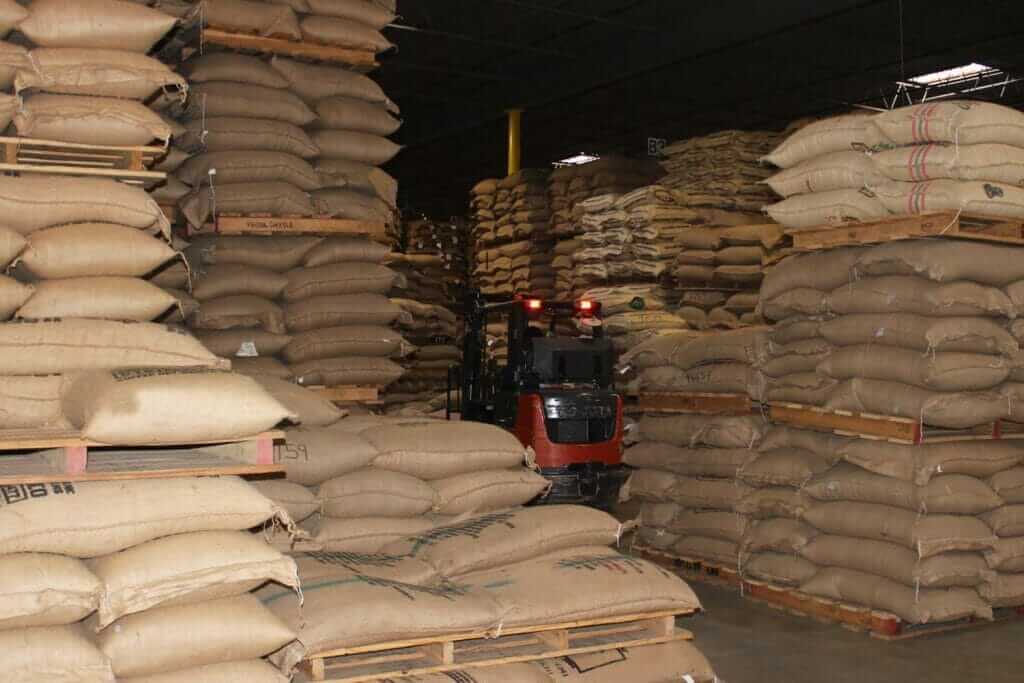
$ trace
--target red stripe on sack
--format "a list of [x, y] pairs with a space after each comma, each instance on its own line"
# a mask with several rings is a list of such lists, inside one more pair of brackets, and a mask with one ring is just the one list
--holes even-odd
[[933, 144], [929, 144], [924, 146], [921, 152], [918, 164], [919, 170], [919, 176], [921, 180], [931, 180], [927, 170], [927, 159], [931, 151], [936, 146]]

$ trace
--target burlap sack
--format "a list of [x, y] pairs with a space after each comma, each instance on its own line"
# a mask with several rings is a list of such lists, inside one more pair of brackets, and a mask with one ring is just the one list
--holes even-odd
[[941, 101], [890, 110], [872, 118], [869, 133], [871, 146], [916, 145], [928, 142], [944, 142], [958, 145], [970, 145], [986, 143], [998, 143], [1024, 147], [1024, 118], [1018, 110], [990, 102], [956, 100]]
[[252, 295], [269, 299], [277, 299], [287, 285], [287, 278], [283, 275], [267, 269], [239, 263], [219, 263], [214, 265], [204, 266], [194, 272], [194, 283], [192, 294], [196, 299], [203, 302], [224, 297], [243, 295]]
[[932, 180], [921, 183], [908, 183], [892, 181], [881, 184], [873, 188], [879, 202], [893, 213], [925, 213], [939, 211], [958, 211], [1012, 219], [1024, 217], [1024, 189], [1010, 185], [974, 181]]
[[811, 579], [818, 572], [818, 567], [813, 563], [799, 556], [789, 554], [773, 553], [756, 553], [744, 559], [741, 566], [744, 576], [781, 586], [797, 586]]
[[112, 180], [97, 178], [69, 178], [64, 176], [31, 175], [23, 177], [5, 176], [0, 179], [0, 208], [4, 213], [6, 226], [24, 235], [45, 228], [72, 223], [95, 222], [114, 223], [169, 235], [169, 223], [161, 209], [141, 188]]
[[795, 195], [779, 202], [765, 207], [765, 212], [775, 221], [790, 229], [797, 230], [811, 230], [820, 228], [882, 219], [890, 215], [890, 210], [876, 195], [874, 190], [865, 189], [842, 189], [810, 194]]
[[275, 216], [313, 216], [317, 211], [309, 195], [297, 187], [287, 182], [264, 182], [241, 183], [218, 185], [215, 191], [209, 188], [199, 188], [185, 198], [179, 205], [182, 213], [192, 226], [201, 227], [214, 215], [214, 209], [217, 213], [252, 214], [267, 214]]
[[823, 316], [829, 312], [829, 293], [820, 290], [805, 288], [799, 288], [787, 291], [770, 299], [762, 298], [762, 309], [765, 319], [780, 321], [795, 317], [816, 316]]
[[[65, 626], [29, 628], [0, 631], [0, 645], [6, 653], [4, 665], [6, 677], [13, 681], [73, 681], [77, 683], [114, 683], [115, 679], [109, 659], [93, 644], [83, 628], [77, 625]], [[45, 672], [44, 678], [40, 678], [41, 672]]]
[[51, 553], [78, 557], [94, 557], [112, 553], [167, 535], [210, 530], [240, 530], [254, 527], [281, 515], [281, 511], [242, 480], [234, 477], [158, 479], [127, 482], [85, 482], [70, 484], [38, 484], [17, 486], [0, 512], [0, 553], [32, 552]]
[[379, 30], [393, 21], [396, 16], [394, 12], [396, 3], [380, 3], [354, 2], [350, 0], [306, 0], [310, 12], [319, 15], [343, 17], [370, 26]]
[[924, 354], [915, 350], [886, 346], [868, 344], [838, 348], [818, 365], [818, 373], [840, 380], [857, 378], [872, 379], [911, 385], [937, 392], [982, 391], [993, 387], [1005, 381], [1010, 373], [1009, 361], [999, 356], [950, 352], [935, 352]]
[[556, 623], [665, 610], [701, 610], [701, 604], [688, 585], [675, 575], [646, 561], [625, 556], [603, 547], [583, 547], [560, 550], [528, 561], [462, 576], [459, 583], [494, 600], [505, 613], [504, 626], [513, 626], [546, 623]]
[[348, 262], [375, 263], [382, 263], [390, 256], [391, 252], [390, 248], [383, 244], [360, 237], [337, 236], [324, 239], [307, 253], [302, 264], [306, 267], [315, 267]]
[[990, 568], [1001, 572], [1024, 573], [1024, 537], [1014, 537], [1010, 538], [999, 538], [991, 550], [986, 550], [984, 554], [986, 562]]
[[990, 526], [997, 536], [1001, 538], [1024, 536], [1024, 505], [1006, 505], [980, 516]]
[[[665, 495], [665, 499], [693, 507], [729, 511], [734, 510], [739, 501], [750, 491], [749, 487], [736, 481], [692, 478], [676, 475], [674, 484]], [[639, 494], [635, 483], [630, 491]]]
[[[286, 444], [275, 445], [275, 462], [285, 465], [288, 480], [308, 486], [315, 486], [327, 480], [354, 472], [371, 464], [380, 453], [360, 435], [332, 428], [302, 428], [288, 430]], [[335, 425], [341, 425], [346, 420], [342, 420]]]
[[765, 386], [765, 378], [756, 370], [747, 365], [736, 363], [715, 363], [684, 370], [669, 366], [660, 367], [643, 370], [640, 376], [641, 385], [645, 391], [664, 392], [710, 393], [745, 394], [758, 401], [762, 400]]
[[926, 443], [919, 446], [900, 445], [881, 441], [874, 442], [852, 439], [841, 445], [838, 453], [849, 463], [887, 477], [895, 477], [924, 487], [934, 476], [941, 474], [956, 474], [984, 478], [1019, 464], [1024, 456], [1024, 451], [1013, 441], [986, 440], [951, 443]]
[[0, 376], [0, 429], [70, 429], [70, 425], [63, 416], [61, 405], [61, 396], [65, 387], [65, 379], [59, 375], [47, 376]]
[[854, 570], [883, 577], [909, 587], [934, 588], [972, 587], [980, 585], [990, 573], [983, 558], [979, 553], [967, 552], [956, 552], [944, 553], [921, 560], [913, 550], [889, 542], [840, 536], [820, 535], [800, 550], [803, 557], [822, 567], [836, 567]]
[[324, 427], [333, 424], [343, 417], [346, 413], [334, 406], [334, 404], [321, 396], [290, 381], [264, 375], [254, 377], [255, 381], [290, 413], [296, 414], [298, 423], [308, 428]]
[[29, 67], [18, 71], [14, 84], [16, 92], [35, 90], [60, 94], [123, 98], [144, 101], [160, 89], [181, 91], [183, 98], [188, 86], [185, 79], [157, 60], [141, 54], [109, 49], [37, 48], [28, 55]]
[[690, 448], [682, 448], [654, 441], [644, 441], [625, 450], [623, 462], [634, 468], [646, 469], [651, 468], [686, 476], [734, 478], [741, 466], [757, 454], [748, 449]]
[[310, 251], [320, 243], [322, 238], [316, 237], [285, 237], [220, 236], [195, 239], [186, 251], [190, 262], [207, 266], [229, 264], [237, 264], [279, 272], [284, 272], [299, 265]]
[[231, 31], [298, 40], [303, 37], [298, 24], [298, 19], [293, 11], [281, 3], [267, 3], [244, 0], [205, 0], [203, 7], [203, 17], [209, 26]]
[[550, 486], [550, 481], [526, 468], [515, 470], [493, 470], [467, 473], [431, 482], [436, 495], [434, 511], [443, 515], [459, 515], [469, 513], [481, 513], [524, 505], [546, 492]]
[[719, 539], [696, 536], [678, 538], [671, 546], [669, 551], [673, 556], [683, 558], [690, 561], [705, 561], [729, 567], [739, 567], [739, 550], [738, 545], [730, 541]]
[[387, 108], [381, 104], [376, 104], [349, 97], [330, 97], [317, 102], [315, 110], [319, 118], [318, 125], [324, 128], [358, 131], [386, 137], [396, 132], [401, 125], [401, 121], [390, 114]]
[[820, 324], [820, 334], [836, 346], [848, 346], [860, 344], [879, 344], [917, 350], [923, 352], [953, 352], [995, 354], [1011, 357], [1019, 351], [1019, 343], [1003, 328], [989, 318], [935, 318], [905, 313], [901, 314], [876, 314], [846, 315]]
[[386, 358], [372, 357], [337, 357], [312, 360], [288, 366], [299, 385], [310, 386], [387, 386], [399, 379], [405, 371], [401, 366]]
[[294, 124], [269, 119], [238, 117], [212, 117], [184, 122], [186, 133], [174, 142], [185, 149], [193, 151], [202, 150], [209, 152], [246, 151], [270, 151], [292, 154], [302, 158], [311, 158], [319, 155], [319, 150], [307, 133]]
[[332, 129], [313, 131], [312, 136], [313, 141], [321, 151], [324, 156], [330, 158], [338, 158], [377, 166], [385, 164], [393, 158], [403, 148], [384, 137], [361, 132]]
[[368, 554], [375, 553], [383, 553], [383, 548], [408, 536], [426, 532], [434, 527], [433, 523], [424, 517], [369, 517], [329, 518], [325, 517], [320, 520], [313, 536], [313, 544], [327, 552]]
[[766, 426], [762, 418], [753, 416], [717, 417], [675, 415], [670, 417], [666, 416], [645, 415], [640, 422], [640, 434], [643, 439], [664, 442], [679, 446], [690, 447], [701, 445], [719, 448], [753, 448], [765, 433]]
[[281, 335], [286, 332], [285, 315], [281, 308], [268, 299], [253, 295], [234, 295], [202, 302], [199, 311], [190, 318], [190, 327], [201, 330], [226, 330], [240, 328], [259, 327], [268, 332]]
[[472, 472], [523, 466], [525, 459], [525, 449], [513, 434], [493, 426], [469, 422], [442, 422], [430, 420], [410, 420], [405, 423], [375, 424], [362, 432], [362, 436], [376, 449], [379, 455], [374, 462], [375, 467], [401, 472], [429, 481], [438, 480]]
[[830, 291], [850, 282], [852, 269], [866, 249], [860, 247], [848, 247], [790, 256], [767, 272], [761, 291], [762, 299], [771, 299], [790, 290], [799, 289], [812, 289]]
[[260, 377], [272, 378], [286, 381], [293, 380], [294, 376], [289, 368], [275, 358], [263, 356], [265, 357], [244, 357], [232, 359], [232, 370], [236, 373], [255, 378]]
[[988, 482], [997, 495], [1006, 503], [1011, 504], [1024, 504], [1024, 467], [1017, 467], [997, 473], [990, 478]]
[[292, 302], [319, 296], [372, 293], [385, 294], [404, 279], [394, 271], [382, 265], [363, 263], [339, 263], [314, 268], [304, 267], [287, 272], [287, 284], [282, 293], [285, 301]]
[[859, 313], [915, 313], [923, 315], [948, 316], [1015, 317], [1014, 309], [1008, 297], [998, 290], [973, 283], [963, 281], [941, 284], [918, 278], [898, 276], [887, 276], [859, 280], [840, 287], [832, 292], [829, 298], [829, 305], [834, 312], [845, 315]]
[[171, 672], [121, 679], [130, 683], [235, 683], [240, 680], [249, 683], [287, 683], [288, 679], [277, 669], [263, 660], [256, 659], [250, 661], [213, 664]]
[[1019, 606], [1024, 598], [1024, 576], [1017, 574], [1009, 574], [999, 573], [977, 589], [979, 593], [993, 608], [1005, 607], [1014, 608]]
[[287, 329], [293, 333], [303, 332], [316, 329], [347, 325], [389, 325], [400, 317], [408, 318], [401, 308], [386, 297], [378, 294], [351, 294], [345, 295], [315, 297], [299, 302], [289, 303], [285, 310]]
[[396, 472], [368, 468], [327, 481], [320, 485], [317, 495], [323, 506], [323, 514], [332, 518], [379, 517], [409, 518], [424, 514], [434, 507], [437, 495], [431, 486], [414, 477]]
[[983, 481], [974, 477], [957, 474], [942, 474], [931, 479], [926, 485], [918, 487], [910, 482], [878, 474], [844, 463], [806, 483], [803, 491], [817, 500], [862, 502], [883, 504], [928, 514], [978, 514], [990, 511], [1002, 505], [1004, 501]]
[[287, 335], [271, 333], [261, 329], [250, 328], [217, 331], [201, 330], [196, 331], [196, 336], [205, 347], [218, 356], [226, 358], [237, 357], [241, 358], [263, 356], [272, 356], [283, 350], [291, 342], [292, 337]]
[[142, 277], [175, 257], [177, 253], [162, 240], [154, 238], [135, 229], [120, 225], [96, 223], [82, 223], [39, 230], [29, 235], [28, 244], [17, 262], [35, 277], [42, 279], [70, 278], [102, 275], [109, 276]]
[[287, 80], [292, 91], [308, 102], [315, 102], [332, 96], [344, 96], [380, 104], [387, 104], [392, 111], [397, 110], [384, 93], [380, 86], [367, 76], [345, 68], [310, 64], [276, 56], [271, 61], [271, 66]]
[[284, 509], [295, 522], [300, 522], [319, 512], [322, 506], [312, 491], [308, 488], [299, 484], [282, 479], [250, 480], [252, 486], [277, 505]]
[[181, 652], [188, 652], [188, 663], [195, 666], [256, 659], [269, 654], [295, 639], [295, 632], [272, 613], [253, 595], [246, 594], [188, 605], [162, 607], [123, 617], [95, 637], [99, 649], [110, 659], [114, 673], [119, 677], [140, 676], [174, 671], [182, 668]]
[[200, 82], [223, 81], [248, 84], [274, 88], [288, 88], [288, 82], [264, 61], [257, 57], [229, 52], [207, 52], [194, 55], [178, 65], [178, 72], [187, 78], [189, 82], [202, 83]]
[[803, 193], [816, 193], [847, 189], [858, 190], [884, 181], [888, 178], [873, 162], [873, 157], [869, 157], [864, 151], [849, 150], [833, 152], [808, 159], [794, 166], [773, 175], [764, 181], [775, 193], [783, 197], [788, 197]]
[[688, 510], [684, 508], [679, 508], [678, 512], [674, 515], [670, 522], [664, 525], [668, 532], [681, 536], [698, 536], [725, 540], [738, 544], [746, 532], [748, 521], [745, 517], [731, 512], [700, 510]]
[[377, 30], [359, 22], [344, 18], [327, 16], [308, 15], [301, 20], [300, 27], [304, 38], [313, 42], [362, 50], [371, 50], [375, 52], [384, 51], [394, 46]]
[[487, 630], [496, 627], [501, 619], [500, 609], [489, 597], [454, 587], [421, 587], [353, 573], [348, 578], [332, 577], [304, 583], [302, 601], [292, 593], [275, 589], [263, 589], [260, 597], [267, 606], [297, 633], [299, 640], [272, 658], [284, 671], [291, 671], [302, 658], [342, 648], [403, 639]]
[[1011, 247], [979, 242], [968, 242], [962, 245], [944, 240], [907, 240], [873, 246], [862, 254], [854, 266], [854, 271], [861, 276], [917, 276], [938, 282], [970, 281], [989, 286], [1002, 287], [1024, 278], [1024, 270]]
[[831, 461], [819, 457], [810, 451], [793, 448], [786, 448], [759, 452], [758, 456], [744, 464], [736, 477], [743, 482], [755, 487], [772, 486], [791, 486], [798, 489], [815, 476], [824, 474], [831, 466]]
[[26, 303], [17, 310], [15, 317], [29, 319], [86, 318], [114, 320], [127, 320], [143, 322], [154, 320], [177, 303], [177, 299], [142, 279], [127, 277], [79, 277], [56, 280], [44, 280], [35, 284], [33, 293]]
[[819, 337], [821, 324], [825, 319], [796, 317], [779, 322], [772, 326], [769, 336], [770, 342], [775, 345], [782, 346], [795, 342]]
[[991, 608], [983, 602], [974, 589], [917, 589], [904, 586], [884, 578], [845, 569], [830, 568], [821, 571], [811, 580], [801, 585], [800, 591], [811, 595], [861, 605], [892, 613], [911, 623], [919, 624], [948, 621], [969, 617], [991, 619]]
[[398, 332], [388, 327], [368, 325], [346, 325], [310, 331], [297, 334], [283, 350], [283, 358], [290, 363], [299, 363], [310, 360], [346, 356], [385, 357], [402, 357], [408, 355], [413, 349]]
[[31, 299], [35, 290], [34, 286], [21, 283], [14, 279], [0, 274], [0, 320], [9, 320]]
[[80, 560], [50, 554], [24, 553], [0, 556], [0, 630], [66, 625], [80, 621], [97, 609], [101, 591], [101, 582]]
[[62, 0], [33, 0], [29, 16], [17, 26], [34, 44], [45, 47], [84, 48], [108, 49], [115, 45], [117, 49], [133, 52], [146, 53], [175, 25], [177, 19], [162, 12], [135, 4], [123, 2], [113, 4], [105, 0], [83, 0], [70, 5]]
[[794, 519], [780, 518], [769, 518], [749, 525], [747, 533], [741, 541], [741, 546], [745, 552], [770, 552], [786, 554], [796, 554], [814, 538], [819, 534], [816, 530], [803, 522]]
[[790, 168], [804, 161], [831, 153], [851, 150], [858, 151], [867, 149], [867, 129], [872, 117], [866, 114], [849, 114], [820, 120], [804, 126], [792, 134], [771, 153], [761, 159], [781, 168]]
[[587, 545], [604, 546], [616, 544], [622, 531], [619, 522], [606, 513], [587, 507], [553, 505], [513, 509], [476, 516], [389, 544], [381, 551], [388, 555], [417, 557], [431, 564], [443, 577], [454, 578], [467, 573], [531, 559], [550, 552]]
[[872, 155], [872, 163], [886, 178], [907, 182], [915, 182], [936, 179], [948, 179], [966, 181], [988, 181], [1016, 186], [1024, 185], [1024, 156], [1019, 148], [1006, 144], [924, 144], [883, 150]]
[[114, 445], [174, 444], [225, 441], [246, 438], [269, 430], [284, 420], [296, 420], [296, 416], [275, 400], [251, 378], [232, 373], [200, 369], [160, 370], [137, 369], [87, 372], [74, 377], [62, 400], [62, 410], [69, 421], [88, 439]]
[[27, 245], [25, 238], [18, 233], [7, 228], [0, 227], [0, 267], [5, 268], [22, 253]]
[[309, 163], [294, 154], [272, 151], [223, 151], [205, 153], [190, 158], [176, 172], [177, 177], [190, 186], [250, 183], [281, 181], [288, 183], [306, 191], [317, 190], [321, 185], [318, 174]]
[[171, 135], [170, 127], [157, 115], [138, 102], [115, 98], [46, 94], [36, 94], [25, 97], [21, 108], [13, 118], [19, 136], [81, 144], [123, 146], [149, 145], [155, 140], [162, 144], [169, 142]]
[[423, 346], [415, 351], [415, 357], [418, 362], [447, 361], [458, 361], [461, 357], [461, 351], [457, 346], [450, 344], [439, 344], [437, 345]]
[[810, 405], [821, 406], [827, 401], [838, 382], [830, 378], [819, 375], [813, 372], [807, 373], [798, 373], [777, 378], [769, 378], [765, 393], [765, 399], [770, 402], [786, 402]]
[[976, 517], [961, 515], [924, 515], [904, 509], [883, 505], [849, 502], [815, 503], [803, 514], [806, 521], [825, 533], [884, 541], [902, 545], [915, 551], [921, 559], [951, 551], [978, 551], [993, 547], [996, 538], [987, 524]]
[[771, 358], [766, 360], [760, 365], [760, 369], [763, 374], [771, 378], [776, 378], [790, 375], [814, 372], [820, 363], [828, 359], [833, 352], [833, 347], [825, 340], [819, 338], [802, 340], [781, 346], [771, 345]]
[[735, 512], [746, 515], [759, 520], [764, 520], [779, 517], [791, 519], [800, 519], [813, 502], [810, 498], [797, 489], [791, 487], [771, 486], [751, 490], [745, 486], [747, 492], [732, 506]]
[[196, 340], [182, 330], [148, 323], [134, 323], [94, 320], [45, 320], [11, 323], [0, 326], [0, 375], [46, 375], [59, 374], [74, 370], [105, 369], [120, 367], [194, 367], [226, 368], [226, 363], [212, 355]]
[[[703, 654], [689, 642], [680, 641], [670, 643], [563, 657], [532, 662], [527, 665], [546, 674], [548, 681], [576, 681], [580, 683], [618, 683], [622, 681], [640, 681], [655, 680], [660, 676], [666, 676], [665, 680], [689, 680], [695, 683], [714, 683], [718, 680], [711, 665]], [[511, 676], [495, 681], [521, 681], [525, 683], [534, 683], [532, 678], [515, 678]], [[478, 683], [489, 683], [489, 679], [481, 679]], [[477, 677], [479, 669], [472, 674]]]
[[181, 114], [180, 118], [185, 121], [201, 119], [205, 116], [212, 117], [244, 117], [252, 115], [254, 102], [260, 102], [260, 118], [303, 126], [316, 120], [316, 114], [297, 96], [286, 90], [246, 84], [225, 82], [194, 83], [190, 96], [188, 105]]
[[0, 7], [0, 34], [5, 36], [20, 23], [24, 21], [29, 15], [28, 11], [13, 0], [5, 0]]
[[828, 409], [884, 414], [918, 420], [931, 426], [955, 429], [963, 429], [990, 423], [1007, 416], [1009, 407], [1005, 398], [996, 393], [986, 392], [938, 393], [899, 383], [865, 379], [855, 379], [842, 382], [835, 388], [825, 405]]
[[373, 194], [368, 194], [362, 191], [349, 188], [340, 188], [332, 187], [318, 190], [313, 193], [313, 200], [319, 214], [332, 217], [359, 221], [392, 224], [394, 217], [394, 211], [391, 205]]
[[240, 531], [209, 531], [176, 535], [151, 541], [114, 554], [90, 560], [87, 564], [103, 584], [103, 591], [99, 601], [98, 628], [102, 629], [125, 616], [162, 606], [191, 605], [248, 593], [269, 580], [297, 589], [299, 579], [294, 561], [268, 546], [258, 535]]

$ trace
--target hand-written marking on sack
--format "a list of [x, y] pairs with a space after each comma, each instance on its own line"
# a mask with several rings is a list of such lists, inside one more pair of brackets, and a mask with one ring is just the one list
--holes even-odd
[[56, 482], [48, 484], [44, 483], [11, 485], [0, 485], [0, 505], [10, 505], [32, 499], [44, 498], [53, 495], [74, 495], [76, 492], [73, 484], [69, 482]]

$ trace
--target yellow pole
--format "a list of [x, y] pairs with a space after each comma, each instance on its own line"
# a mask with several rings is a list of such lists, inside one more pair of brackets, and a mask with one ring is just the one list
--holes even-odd
[[521, 165], [521, 136], [522, 128], [521, 124], [522, 116], [522, 110], [516, 109], [508, 110], [508, 175], [512, 175], [520, 171]]

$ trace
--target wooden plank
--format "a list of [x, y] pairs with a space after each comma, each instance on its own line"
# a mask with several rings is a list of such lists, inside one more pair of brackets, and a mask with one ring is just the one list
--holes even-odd
[[771, 421], [815, 430], [859, 436], [866, 436], [909, 444], [917, 444], [921, 442], [921, 432], [919, 422], [910, 419], [837, 411], [830, 411], [812, 406], [783, 403], [770, 403], [769, 408], [769, 417]]
[[216, 28], [205, 28], [202, 33], [202, 42], [240, 50], [249, 50], [262, 53], [287, 56], [325, 62], [344, 64], [372, 69], [378, 66], [374, 52], [308, 42], [290, 40], [286, 38], [267, 37], [236, 33]]
[[380, 387], [360, 386], [336, 386], [334, 387], [310, 387], [309, 389], [323, 398], [336, 403], [376, 403], [379, 399]]
[[662, 412], [707, 414], [712, 415], [745, 414], [754, 411], [754, 404], [748, 395], [734, 394], [690, 393], [653, 392], [639, 394], [639, 405], [642, 410]]
[[365, 236], [375, 241], [388, 242], [387, 229], [385, 223], [380, 223], [323, 217], [282, 217], [251, 215], [242, 216], [220, 214], [214, 223], [192, 232], [197, 234], [248, 235], [274, 235], [278, 234], [297, 235], [340, 235]]
[[698, 581], [738, 588], [741, 584], [738, 568], [711, 562], [696, 558], [683, 557], [670, 553], [648, 547], [638, 543], [634, 543], [633, 552], [646, 560], [677, 573], [683, 578], [692, 581]]
[[[55, 448], [82, 447], [127, 448], [116, 444], [107, 444], [80, 438], [77, 432], [61, 430], [47, 431], [22, 429], [17, 430], [0, 430], [0, 452], [22, 450], [41, 450]], [[274, 430], [243, 439], [209, 440], [196, 441], [185, 439], [168, 442], [152, 442], [138, 448], [146, 448], [185, 446], [199, 446], [253, 442], [262, 439], [285, 439], [285, 431]]]
[[18, 163], [0, 163], [0, 172], [21, 173], [34, 173], [83, 177], [93, 177], [110, 178], [148, 186], [158, 184], [166, 180], [166, 173], [154, 171], [138, 171], [80, 166], [31, 164]]
[[937, 237], [983, 241], [1024, 246], [1024, 222], [993, 217], [968, 214], [952, 211], [945, 211], [918, 215], [900, 216], [882, 220], [836, 226], [823, 226], [817, 229], [805, 230], [787, 230], [786, 234], [792, 238], [794, 249], [805, 251], [818, 250], [851, 245], [879, 243], [897, 240]]

